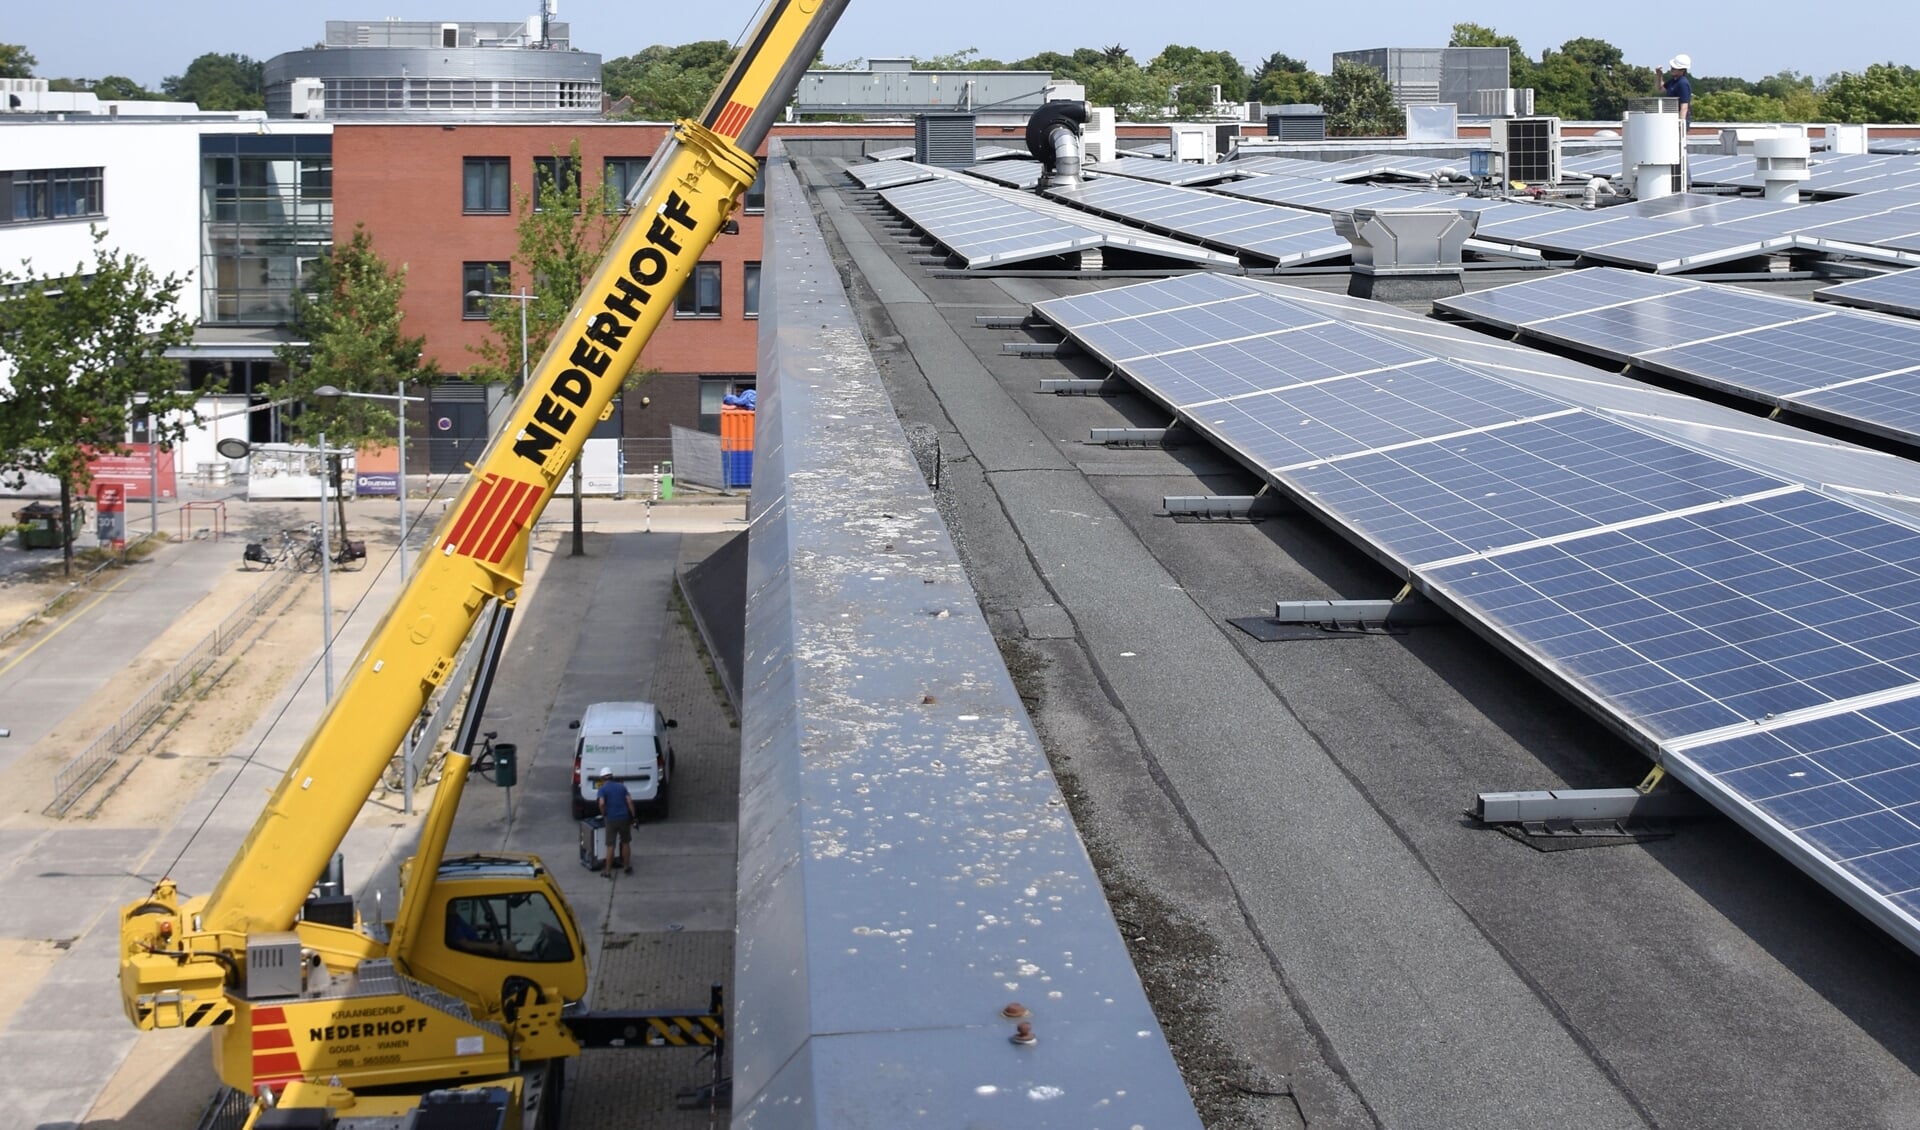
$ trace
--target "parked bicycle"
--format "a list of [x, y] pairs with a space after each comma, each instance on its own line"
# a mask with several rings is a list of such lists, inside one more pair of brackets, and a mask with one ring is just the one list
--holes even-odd
[[[260, 542], [248, 542], [243, 553], [243, 569], [257, 564], [267, 569], [286, 568], [305, 573], [318, 572], [323, 558], [320, 524], [311, 522], [299, 529], [282, 529], [278, 548]], [[330, 555], [336, 570], [351, 571], [364, 567], [367, 557], [365, 541], [357, 539], [348, 539]]]

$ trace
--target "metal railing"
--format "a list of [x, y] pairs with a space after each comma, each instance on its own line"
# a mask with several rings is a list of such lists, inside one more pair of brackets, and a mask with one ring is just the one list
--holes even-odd
[[203, 1113], [194, 1130], [241, 1130], [251, 1113], [253, 1099], [246, 1093], [223, 1085], [214, 1096]]
[[156, 680], [113, 724], [56, 774], [53, 799], [46, 811], [53, 815], [63, 815], [162, 714], [167, 706], [193, 687], [214, 661], [232, 647], [255, 619], [285, 590], [296, 574], [275, 570], [248, 601], [228, 615], [214, 630], [195, 644], [167, 673]]

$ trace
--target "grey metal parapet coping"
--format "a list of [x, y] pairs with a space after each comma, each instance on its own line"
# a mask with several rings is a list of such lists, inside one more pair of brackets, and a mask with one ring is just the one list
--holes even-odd
[[[735, 1127], [1199, 1127], [1199, 1122], [1039, 744], [894, 413], [805, 197], [776, 139], [769, 164], [745, 645], [737, 939], [732, 1022]], [[1003, 1007], [1016, 1000], [1029, 1009], [1035, 1043], [1019, 1046]]]

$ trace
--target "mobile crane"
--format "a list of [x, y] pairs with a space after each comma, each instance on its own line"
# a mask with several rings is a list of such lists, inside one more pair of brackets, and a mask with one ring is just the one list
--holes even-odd
[[[391, 924], [364, 922], [348, 905], [309, 904], [311, 891], [431, 694], [452, 675], [456, 653], [489, 608], [510, 608], [518, 595], [529, 532], [698, 260], [756, 174], [755, 152], [824, 42], [847, 0], [770, 0], [700, 120], [680, 121], [633, 196], [630, 215], [411, 574], [215, 887], [191, 898], [167, 877], [121, 912], [120, 977], [125, 1014], [139, 1029], [212, 1027], [216, 1070], [228, 1087], [293, 1105], [386, 1114], [395, 1103], [498, 1102], [512, 1128], [539, 1111], [550, 1125], [564, 1062], [588, 1044], [654, 1044], [643, 1020], [586, 1011], [587, 969], [580, 928], [549, 871], [529, 854], [443, 858], [468, 765], [463, 754], [450, 755], [414, 857], [401, 867], [402, 893]], [[719, 1024], [714, 1017], [684, 1017], [677, 1027]]]

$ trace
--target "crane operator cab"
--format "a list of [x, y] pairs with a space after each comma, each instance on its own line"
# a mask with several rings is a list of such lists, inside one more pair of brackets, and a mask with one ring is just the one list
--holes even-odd
[[444, 979], [463, 989], [499, 999], [512, 1011], [511, 990], [522, 981], [557, 989], [566, 1002], [584, 998], [587, 970], [578, 928], [544, 867], [530, 857], [501, 854], [450, 857], [442, 861], [412, 957], [417, 976], [432, 983]]

